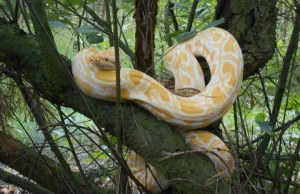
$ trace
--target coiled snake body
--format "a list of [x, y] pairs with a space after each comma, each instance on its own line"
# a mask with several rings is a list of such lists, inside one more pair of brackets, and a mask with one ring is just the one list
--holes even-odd
[[[197, 94], [190, 97], [183, 97], [172, 93], [151, 77], [137, 70], [126, 68], [121, 68], [121, 98], [125, 100], [130, 100], [145, 108], [159, 118], [175, 126], [182, 131], [204, 127], [211, 124], [222, 117], [229, 109], [235, 100], [241, 85], [243, 72], [243, 59], [240, 47], [232, 35], [228, 32], [219, 28], [214, 27], [198, 33], [196, 36], [181, 43], [169, 49], [165, 54], [164, 59], [164, 63], [167, 69], [171, 71], [175, 79], [175, 89], [186, 88], [193, 88], [201, 91]], [[90, 48], [79, 52], [75, 57], [72, 63], [72, 69], [75, 80], [77, 84], [83, 92], [92, 97], [104, 100], [114, 101], [116, 93], [116, 84], [115, 71], [110, 67], [114, 65], [114, 54], [112, 49], [104, 51], [100, 51]], [[221, 149], [214, 149], [220, 147], [225, 150], [229, 150], [221, 140], [211, 133], [205, 132], [194, 133], [189, 132], [184, 135], [190, 140], [194, 138], [198, 141], [201, 148], [212, 150], [218, 155], [224, 156], [223, 161], [229, 168], [220, 167], [217, 157], [213, 159], [209, 156], [214, 162], [218, 171], [223, 171], [223, 177], [227, 177], [231, 175], [227, 169], [232, 170], [234, 164], [232, 156], [228, 152], [219, 154]], [[205, 87], [202, 71], [195, 57], [196, 56], [201, 56], [205, 58], [209, 66], [211, 73], [211, 78], [209, 83]]]

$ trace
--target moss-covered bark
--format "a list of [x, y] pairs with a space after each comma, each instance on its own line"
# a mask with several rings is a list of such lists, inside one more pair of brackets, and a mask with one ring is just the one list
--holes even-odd
[[245, 67], [244, 76], [246, 78], [250, 75], [255, 74], [258, 69], [263, 67], [271, 58], [275, 50], [276, 44], [276, 19], [277, 15], [276, 0], [265, 0], [261, 1], [253, 0], [218, 0], [218, 5], [217, 3], [215, 18], [218, 19], [223, 17], [225, 19], [225, 23], [221, 27], [227, 30], [233, 34], [238, 41], [242, 49], [243, 54], [245, 63]]
[[9, 182], [7, 183], [13, 184], [26, 190], [32, 193], [47, 194], [54, 194], [54, 193], [44, 188], [37, 184], [31, 182], [25, 179], [18, 176], [5, 171], [4, 170], [0, 168], [0, 180], [2, 180], [5, 182]]
[[[5, 164], [14, 169], [26, 177], [30, 178], [43, 187], [43, 188], [36, 186], [27, 184], [27, 182], [19, 179], [8, 174], [6, 175], [1, 175], [7, 183], [13, 184], [17, 186], [25, 189], [30, 192], [35, 193], [50, 193], [49, 190], [57, 194], [62, 194], [71, 193], [70, 189], [74, 189], [75, 188], [65, 186], [64, 182], [68, 182], [68, 178], [61, 173], [63, 170], [57, 162], [52, 160], [45, 156], [41, 156], [39, 153], [16, 140], [12, 137], [0, 131], [0, 159], [1, 163]], [[92, 185], [94, 193], [102, 194], [103, 193], [112, 194], [112, 191], [103, 189], [93, 184]], [[82, 187], [88, 193], [90, 189], [85, 185], [83, 180], [79, 176], [74, 173], [74, 176], [78, 177], [80, 181]]]
[[[54, 187], [58, 193], [67, 192], [61, 183], [61, 181], [55, 178], [50, 181], [49, 176], [52, 177], [54, 172], [56, 172], [58, 176], [59, 167], [54, 167], [55, 162], [51, 160], [47, 160], [47, 164], [43, 161], [42, 157], [38, 155], [38, 154], [14, 139], [8, 135], [0, 131], [0, 158], [1, 162], [8, 165], [12, 168], [16, 168], [19, 172], [25, 176], [29, 176], [31, 174], [30, 178], [34, 179], [39, 184], [48, 189], [54, 191]], [[41, 171], [43, 174], [43, 176], [40, 175]], [[32, 165], [35, 164], [36, 168]]]

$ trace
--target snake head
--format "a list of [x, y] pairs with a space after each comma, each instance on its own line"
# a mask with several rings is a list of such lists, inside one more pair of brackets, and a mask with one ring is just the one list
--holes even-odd
[[94, 54], [89, 57], [89, 62], [93, 65], [95, 65], [104, 70], [115, 70], [115, 56], [114, 47], [111, 47], [106, 50], [100, 51]]

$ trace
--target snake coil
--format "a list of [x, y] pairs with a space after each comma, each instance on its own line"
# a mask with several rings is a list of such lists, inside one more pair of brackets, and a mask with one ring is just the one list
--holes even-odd
[[[228, 32], [219, 28], [214, 27], [200, 32], [195, 36], [169, 49], [165, 54], [163, 59], [166, 67], [173, 75], [175, 79], [175, 89], [188, 88], [192, 88], [201, 91], [197, 94], [189, 97], [183, 97], [172, 93], [151, 77], [137, 70], [126, 68], [121, 68], [121, 99], [132, 101], [143, 107], [159, 118], [181, 130], [184, 134], [187, 144], [193, 149], [204, 149], [208, 151], [206, 155], [214, 162], [216, 169], [221, 176], [228, 179], [234, 167], [234, 160], [227, 147], [221, 139], [211, 133], [204, 131], [196, 131], [185, 132], [192, 129], [202, 128], [211, 124], [222, 117], [229, 110], [236, 98], [242, 82], [243, 68], [243, 58], [241, 50], [235, 38]], [[116, 87], [116, 77], [114, 69], [114, 65], [115, 61], [113, 49], [109, 49], [104, 51], [99, 51], [93, 48], [89, 48], [81, 51], [74, 58], [72, 64], [72, 70], [76, 83], [83, 92], [94, 98], [110, 101], [115, 101]], [[133, 152], [128, 159], [128, 164], [135, 176], [154, 193], [160, 192], [168, 187], [168, 183], [151, 166], [153, 174], [147, 172], [144, 160]], [[211, 76], [209, 83], [205, 86], [202, 70], [196, 59], [197, 56], [204, 57], [209, 65]]]

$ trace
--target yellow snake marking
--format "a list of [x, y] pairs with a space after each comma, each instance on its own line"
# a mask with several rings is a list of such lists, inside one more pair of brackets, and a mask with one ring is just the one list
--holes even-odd
[[[215, 154], [210, 153], [206, 153], [207, 156], [215, 163], [216, 171], [220, 173], [220, 175], [224, 178], [230, 178], [232, 172], [234, 168], [234, 159], [229, 151], [228, 147], [226, 145], [220, 138], [213, 134], [209, 132], [205, 131], [199, 131], [195, 132], [191, 131], [193, 132], [188, 132], [183, 135], [186, 137], [186, 141], [190, 148], [195, 149], [203, 149], [203, 148], [208, 151], [212, 152]], [[230, 172], [228, 170], [229, 168]]]
[[[164, 120], [170, 124], [189, 129], [205, 127], [203, 123], [208, 125], [219, 119], [222, 115], [219, 114], [220, 110], [235, 98], [240, 86], [242, 76], [243, 64], [242, 55], [238, 45], [232, 35], [225, 31], [217, 28], [211, 28], [201, 32], [196, 36], [176, 46], [175, 51], [171, 50], [167, 53], [166, 62], [171, 61], [174, 57], [174, 52], [178, 49], [184, 49], [195, 56], [201, 56], [205, 57], [211, 69], [215, 69], [212, 73], [211, 80], [207, 86], [197, 95], [190, 97], [181, 97], [171, 93], [152, 78], [141, 72], [130, 73], [135, 70], [124, 68], [121, 69], [121, 87], [127, 89], [125, 97], [121, 91], [121, 97], [125, 100], [139, 101], [139, 104], [150, 111], [152, 108], [161, 110], [164, 115], [167, 115]], [[114, 81], [115, 75], [114, 71], [102, 71], [97, 72], [94, 68], [99, 68], [98, 65], [92, 66], [85, 56], [93, 57], [94, 53], [88, 49], [78, 53], [75, 57], [73, 65], [73, 72], [75, 77], [78, 76], [83, 79], [92, 86], [92, 92], [89, 91], [89, 95], [96, 98], [113, 101], [115, 100], [113, 94], [115, 90], [115, 85]], [[232, 63], [234, 67], [229, 72], [233, 76], [224, 75], [223, 70], [229, 63]], [[78, 72], [85, 72], [91, 70], [98, 73], [84, 73], [88, 76], [83, 75]], [[238, 63], [234, 60], [222, 57], [230, 54], [232, 59], [238, 59]], [[221, 38], [218, 37], [215, 43], [214, 36], [221, 36]], [[194, 42], [201, 46], [197, 49]], [[82, 85], [81, 90], [86, 91]], [[222, 46], [225, 41], [226, 46]], [[232, 78], [234, 75], [236, 82]], [[127, 94], [129, 89], [130, 95]], [[232, 44], [229, 48], [229, 43]], [[187, 122], [191, 125], [186, 125]], [[212, 56], [210, 53], [214, 53]]]
[[[134, 152], [132, 151], [127, 161], [128, 166], [131, 170], [131, 171], [140, 182], [148, 189], [153, 193], [157, 193], [161, 192], [161, 188], [164, 190], [168, 188], [169, 187], [169, 183], [156, 171], [154, 167], [149, 164], [148, 163], [149, 168], [146, 167], [146, 161]], [[131, 179], [131, 185], [135, 187], [137, 187], [133, 181]], [[150, 167], [151, 171], [149, 169]]]
[[[175, 89], [193, 88], [201, 92], [193, 96], [189, 97], [179, 96], [170, 92], [154, 79], [143, 73], [136, 70], [125, 68], [121, 68], [121, 98], [124, 100], [130, 100], [138, 104], [146, 109], [156, 116], [176, 127], [182, 132], [192, 129], [201, 128], [211, 124], [223, 116], [229, 109], [232, 105], [237, 95], [241, 85], [243, 70], [243, 59], [240, 47], [232, 35], [226, 31], [218, 28], [211, 28], [204, 31], [200, 32], [194, 37], [171, 48], [165, 54], [163, 60], [166, 67], [173, 75], [175, 79]], [[95, 49], [91, 48], [80, 51], [75, 57], [72, 63], [72, 69], [75, 81], [81, 90], [89, 96], [100, 99], [110, 101], [115, 101], [116, 87], [114, 65], [114, 49], [110, 49], [103, 51], [98, 51]], [[234, 160], [223, 141], [216, 136], [208, 132], [189, 132], [184, 134], [190, 147], [194, 149], [204, 149], [212, 152], [216, 154], [207, 153], [207, 155], [214, 163], [217, 171], [223, 178], [229, 178], [234, 166]], [[153, 192], [157, 193], [161, 191], [156, 182], [153, 182], [154, 177], [146, 178], [147, 175], [143, 159], [135, 155], [134, 158], [130, 156], [128, 162], [135, 176]], [[211, 73], [211, 80], [205, 87], [203, 73], [195, 56], [201, 56], [205, 58], [209, 66]], [[155, 177], [161, 185], [168, 186], [159, 174], [155, 171]]]
[[[173, 75], [176, 79], [175, 80], [175, 90], [181, 89], [184, 88], [192, 88], [196, 89], [200, 91], [201, 90], [205, 87], [204, 81], [204, 77], [203, 72], [198, 62], [194, 56], [189, 52], [185, 50], [179, 49], [174, 50], [173, 48], [172, 53], [173, 51], [173, 56], [172, 60], [169, 58], [165, 60], [166, 67]], [[172, 56], [171, 52], [170, 54], [169, 52], [168, 57]]]
[[[219, 176], [224, 178], [225, 180], [229, 180], [235, 164], [234, 159], [230, 153], [228, 148], [225, 144], [220, 138], [213, 134], [209, 132], [205, 131], [191, 131], [183, 134], [187, 143], [191, 149], [202, 151], [207, 151], [206, 156], [214, 162], [216, 170]], [[159, 193], [163, 191], [160, 189], [166, 190], [169, 186], [168, 182], [149, 164], [148, 164], [153, 174], [153, 176], [146, 167], [146, 163], [143, 158], [142, 158], [134, 152], [132, 151], [127, 161], [128, 166], [137, 179], [143, 184], [151, 191], [154, 193]], [[133, 181], [131, 181], [132, 186], [136, 187]]]

